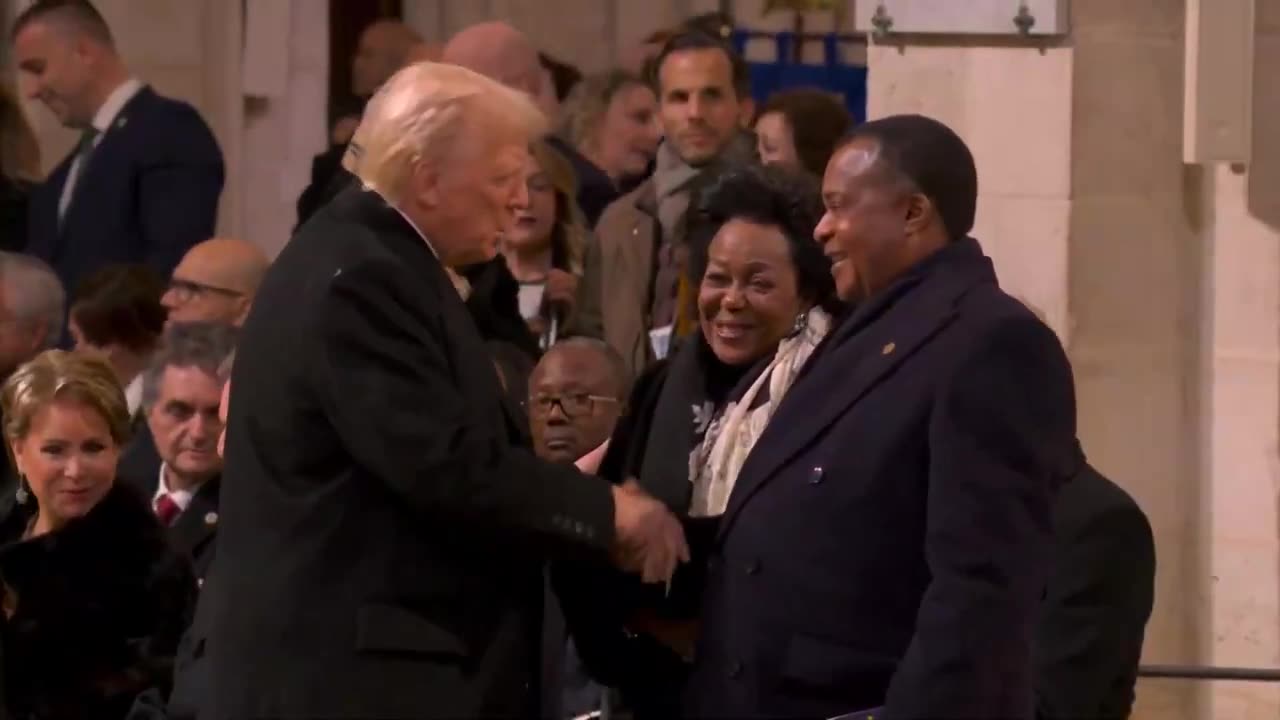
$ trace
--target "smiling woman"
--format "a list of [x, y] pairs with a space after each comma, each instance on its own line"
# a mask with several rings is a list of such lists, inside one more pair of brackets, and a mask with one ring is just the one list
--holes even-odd
[[[629, 414], [620, 419], [598, 474], [617, 483], [635, 478], [641, 487], [689, 517], [689, 537], [703, 537], [723, 512], [738, 471], [797, 374], [831, 326], [831, 312], [838, 310], [829, 264], [811, 235], [823, 211], [814, 179], [782, 169], [750, 166], [728, 172], [695, 193], [694, 206], [685, 219], [690, 281], [696, 284], [700, 330], [640, 377], [628, 401]], [[584, 661], [600, 680], [622, 682], [628, 700], [638, 704], [635, 717], [674, 717], [684, 668], [681, 657], [688, 657], [706, 566], [694, 539], [695, 560], [678, 573], [669, 598], [626, 585], [625, 580], [558, 573], [568, 617]], [[592, 598], [576, 604], [574, 595]]]
[[140, 690], [155, 686], [167, 688], [172, 657], [194, 600], [195, 582], [185, 561], [171, 549], [144, 499], [129, 487], [115, 483], [119, 448], [130, 432], [126, 398], [105, 360], [52, 349], [19, 368], [3, 385], [4, 439], [21, 477], [18, 503], [0, 522], [0, 641], [4, 648], [4, 710], [13, 717], [121, 719]]

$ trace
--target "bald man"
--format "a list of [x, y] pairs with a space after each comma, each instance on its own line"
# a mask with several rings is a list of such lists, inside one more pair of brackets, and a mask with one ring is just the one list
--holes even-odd
[[[450, 39], [444, 48], [442, 62], [461, 65], [530, 95], [545, 113], [554, 114], [554, 88], [546, 87], [546, 76], [536, 47], [521, 31], [502, 21], [491, 21], [470, 26], [460, 31]], [[607, 175], [558, 136], [550, 135], [546, 140], [572, 164], [578, 180], [577, 203], [588, 221], [593, 227], [605, 208], [619, 197], [619, 192]], [[556, 118], [548, 117], [554, 123]]]
[[169, 287], [161, 301], [169, 312], [167, 323], [216, 322], [239, 326], [247, 315], [255, 293], [270, 263], [266, 256], [258, 246], [248, 241], [234, 238], [214, 238], [198, 244], [188, 251], [172, 274]]
[[472, 25], [460, 31], [449, 40], [443, 51], [443, 62], [459, 65], [489, 77], [510, 87], [524, 92], [537, 99], [542, 91], [543, 77], [537, 50], [524, 34], [510, 25], [499, 20]]

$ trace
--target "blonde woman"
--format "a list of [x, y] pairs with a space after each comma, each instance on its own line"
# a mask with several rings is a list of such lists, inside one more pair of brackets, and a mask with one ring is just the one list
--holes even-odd
[[0, 250], [19, 251], [24, 248], [26, 240], [27, 199], [31, 187], [39, 178], [40, 153], [37, 141], [15, 93], [6, 84], [0, 83]]
[[100, 359], [51, 349], [18, 369], [3, 385], [4, 439], [20, 476], [18, 504], [0, 524], [0, 640], [4, 649], [3, 682], [7, 692], [4, 700], [9, 717], [47, 720], [124, 718], [138, 692], [153, 686], [167, 687], [176, 644], [189, 618], [197, 587], [189, 566], [169, 545], [145, 498], [123, 483], [116, 483], [118, 454], [129, 433], [129, 415], [124, 395], [110, 367]]
[[517, 212], [514, 225], [504, 236], [502, 251], [509, 270], [519, 284], [518, 301], [520, 313], [543, 349], [550, 346], [560, 335], [573, 310], [583, 263], [583, 254], [587, 230], [581, 214], [575, 202], [576, 182], [572, 167], [564, 157], [543, 141], [534, 144], [525, 168], [525, 179], [529, 194], [528, 206]]
[[628, 180], [644, 176], [656, 154], [661, 135], [658, 119], [658, 100], [654, 92], [639, 75], [620, 69], [614, 69], [600, 74], [589, 76], [575, 86], [563, 106], [560, 134], [612, 181], [615, 187], [623, 188]]

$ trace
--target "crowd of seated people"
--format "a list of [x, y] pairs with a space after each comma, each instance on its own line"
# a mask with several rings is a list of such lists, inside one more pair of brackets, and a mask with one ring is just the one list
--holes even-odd
[[[904, 186], [938, 208], [934, 227], [903, 205], [910, 243], [941, 240], [940, 261], [910, 254], [878, 288], [838, 250], [846, 237], [888, 237], [886, 213], [864, 227], [832, 205], [871, 171], [851, 165], [860, 141], [881, 149], [900, 141], [939, 153], [927, 130], [872, 127], [862, 140], [841, 100], [818, 88], [788, 89], [755, 105], [746, 62], [725, 42], [733, 20], [713, 13], [656, 33], [617, 67], [584, 76], [568, 58], [553, 58], [507, 22], [483, 22], [429, 44], [398, 20], [380, 20], [364, 30], [353, 63], [355, 105], [340, 112], [297, 205], [299, 228], [362, 186], [352, 174], [364, 104], [404, 66], [427, 61], [459, 65], [533, 98], [553, 132], [533, 144], [520, 172], [528, 194], [490, 260], [445, 267], [485, 345], [476, 362], [492, 367], [509, 412], [537, 456], [654, 495], [680, 516], [697, 560], [681, 568], [664, 593], [604, 564], [554, 562], [546, 565], [539, 712], [543, 718], [674, 718], [769, 707], [782, 714], [826, 713], [831, 699], [883, 704], [894, 665], [920, 666], [891, 626], [902, 614], [885, 612], [875, 648], [841, 645], [863, 619], [782, 638], [761, 635], [758, 648], [732, 638], [739, 629], [800, 620], [779, 596], [724, 577], [706, 558], [761, 542], [734, 496], [737, 478], [761, 470], [749, 461], [797, 380], [849, 349], [846, 320], [893, 313], [876, 292], [907, 293], [941, 262], [970, 269], [963, 205], [964, 178], [914, 164], [906, 150], [889, 160]], [[0, 85], [0, 402], [6, 453], [0, 468], [0, 705], [18, 720], [194, 718], [208, 691], [206, 587], [236, 568], [215, 569], [223, 472], [222, 456], [231, 366], [240, 332], [272, 263], [258, 243], [214, 233], [225, 168], [212, 131], [191, 104], [162, 96], [129, 70], [105, 20], [86, 0], [36, 0], [9, 29], [19, 88], [81, 138], [40, 180], [40, 152], [14, 91]], [[1077, 444], [1052, 505], [1053, 541], [1039, 561], [1049, 568], [1037, 592], [1033, 674], [1036, 720], [1128, 717], [1153, 590], [1154, 550], [1147, 518], [1127, 494], [1086, 462]], [[800, 526], [830, 520], [776, 488], [763, 513], [778, 523], [777, 542], [808, 537]], [[833, 603], [866, 601], [845, 583], [805, 577], [789, 586], [800, 596], [832, 595], [812, 618], [840, 617]], [[790, 469], [819, 439], [776, 461], [807, 489], [852, 460], [830, 458]], [[838, 553], [891, 552], [871, 539], [863, 546], [821, 548], [799, 556], [825, 573]], [[740, 571], [758, 585], [785, 576], [753, 549]], [[727, 685], [745, 672], [749, 682], [771, 685], [747, 700]], [[926, 583], [923, 558], [901, 560], [912, 588]], [[773, 615], [760, 620], [736, 598], [756, 597]], [[910, 352], [901, 337], [882, 346], [886, 359]], [[867, 489], [903, 501], [915, 488]], [[886, 468], [857, 465], [870, 478]]]

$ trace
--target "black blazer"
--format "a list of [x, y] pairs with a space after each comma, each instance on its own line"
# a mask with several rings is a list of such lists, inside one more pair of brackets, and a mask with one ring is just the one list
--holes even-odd
[[1145, 514], [1125, 491], [1087, 465], [1059, 494], [1054, 505], [1055, 546], [1053, 568], [1039, 619], [1035, 659], [1037, 720], [1123, 720], [1130, 716], [1145, 627], [1153, 608], [1156, 561], [1152, 532]]
[[295, 231], [321, 208], [353, 181], [353, 177], [343, 168], [341, 163], [348, 145], [331, 145], [326, 151], [315, 156], [312, 162], [310, 182], [300, 195], [296, 202], [297, 220]]
[[827, 717], [883, 705], [892, 720], [1032, 717], [1032, 640], [1051, 550], [1053, 490], [1079, 467], [1072, 372], [1057, 337], [1026, 308], [1000, 290], [991, 264], [975, 240], [951, 243], [857, 310], [836, 328], [781, 403], [736, 480], [710, 562], [695, 662], [686, 698], [691, 717]]
[[36, 190], [31, 200], [27, 251], [50, 263], [70, 294], [84, 277], [105, 265], [115, 263], [146, 263], [165, 279], [190, 247], [214, 235], [219, 197], [224, 183], [223, 157], [209, 128], [192, 105], [157, 95], [151, 88], [145, 86], [124, 107], [102, 136], [86, 168], [82, 170], [60, 230], [57, 206], [75, 154], [69, 154]]
[[[203, 584], [215, 556], [217, 527], [220, 521], [219, 502], [221, 477], [214, 477], [204, 483], [192, 498], [187, 508], [181, 512], [167, 529], [168, 536], [174, 547], [190, 559], [199, 584]], [[126, 481], [133, 485], [149, 499], [154, 497], [159, 484], [159, 465], [152, 473], [138, 476], [122, 476]], [[149, 431], [145, 438], [150, 440]]]
[[374, 193], [352, 187], [318, 212], [285, 247], [264, 279], [241, 334], [232, 385], [215, 575], [201, 596], [212, 612], [208, 648], [213, 677], [209, 718], [279, 717], [420, 718], [519, 717], [536, 712], [545, 550], [551, 547], [605, 550], [613, 537], [611, 487], [512, 445], [520, 429], [505, 407], [491, 361], [456, 290], [426, 243], [399, 213]]

